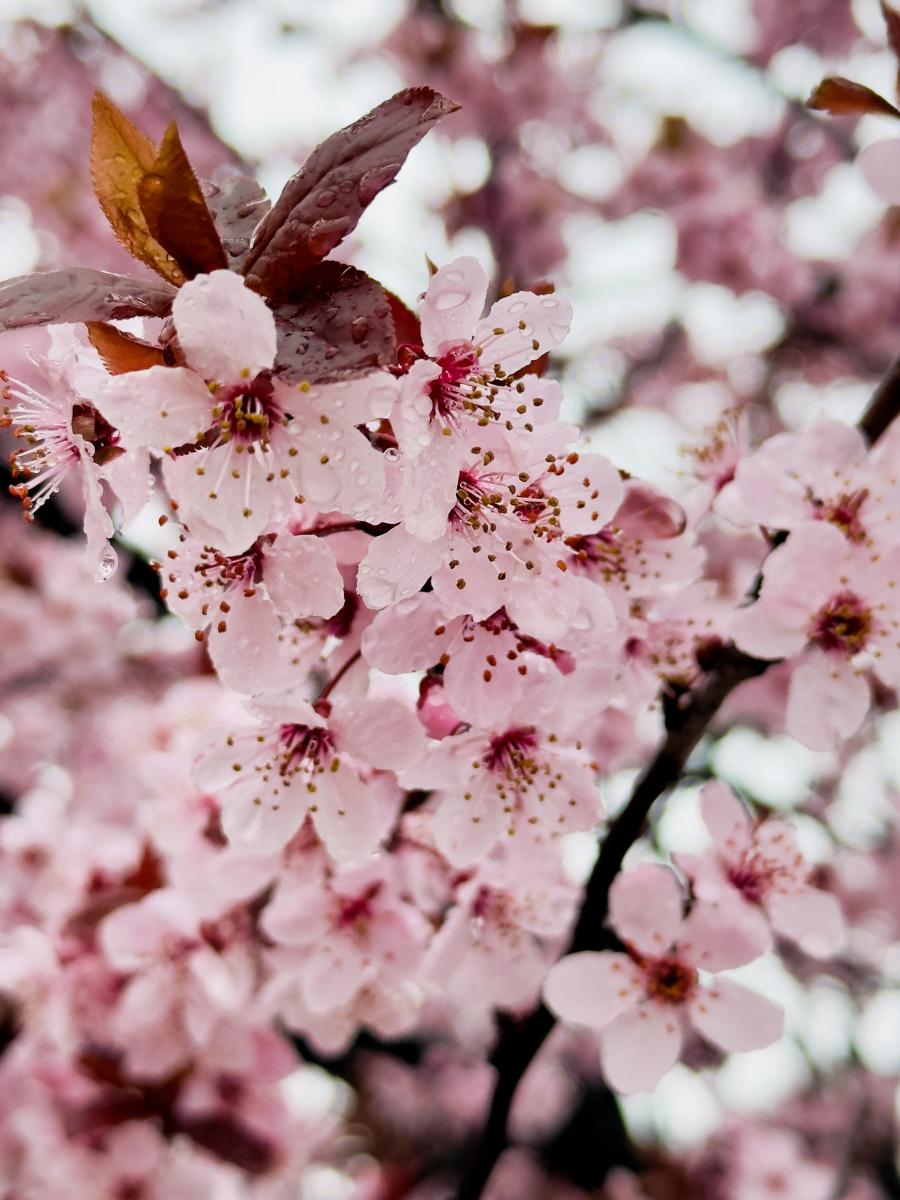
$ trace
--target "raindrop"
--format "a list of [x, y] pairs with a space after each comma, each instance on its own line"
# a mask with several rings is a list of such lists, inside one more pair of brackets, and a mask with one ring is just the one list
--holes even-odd
[[418, 444], [424, 447], [429, 445], [431, 441], [431, 437], [430, 433], [426, 431], [423, 431], [418, 434], [417, 439]]
[[444, 278], [453, 282], [461, 282], [463, 278], [462, 273], [455, 270], [445, 272]]
[[440, 311], [446, 311], [457, 307], [466, 301], [468, 297], [465, 293], [449, 291], [441, 294], [436, 298], [435, 307]]
[[567, 335], [569, 331], [567, 326], [559, 325], [550, 325], [550, 332], [558, 341], [562, 341]]
[[546, 308], [554, 308], [558, 307], [558, 300], [548, 297], [541, 301], [542, 306]]
[[521, 311], [527, 307], [526, 303], [522, 301], [518, 301], [510, 306], [509, 311], [512, 314], [514, 314]]
[[116, 553], [111, 547], [107, 547], [97, 567], [97, 574], [102, 582], [110, 578], [116, 569], [118, 561]]

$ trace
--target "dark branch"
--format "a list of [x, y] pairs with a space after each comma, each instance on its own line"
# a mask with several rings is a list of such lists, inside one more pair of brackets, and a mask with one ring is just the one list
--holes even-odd
[[874, 444], [887, 429], [900, 411], [900, 355], [891, 364], [875, 391], [869, 404], [859, 422], [859, 428], [870, 445]]

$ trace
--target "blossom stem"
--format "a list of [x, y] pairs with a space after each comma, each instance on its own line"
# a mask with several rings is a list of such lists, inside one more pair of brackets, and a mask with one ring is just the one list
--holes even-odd
[[342, 678], [349, 670], [361, 657], [361, 650], [357, 650], [342, 666], [337, 672], [324, 686], [316, 701], [316, 705], [320, 705], [327, 701], [330, 694]]

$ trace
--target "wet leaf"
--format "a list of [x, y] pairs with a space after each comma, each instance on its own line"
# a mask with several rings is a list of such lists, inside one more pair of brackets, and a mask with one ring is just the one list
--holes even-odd
[[226, 255], [197, 179], [181, 144], [176, 125], [173, 121], [167, 129], [159, 154], [138, 185], [138, 197], [151, 234], [175, 260], [186, 278], [228, 267]]
[[98, 91], [93, 98], [93, 122], [90, 161], [91, 176], [96, 195], [117, 239], [133, 256], [177, 286], [183, 283], [185, 277], [175, 261], [151, 233], [139, 199], [139, 187], [147, 171], [151, 169], [157, 157], [157, 148], [148, 138], [132, 125], [125, 115]]
[[256, 181], [241, 175], [206, 197], [206, 204], [214, 220], [226, 254], [229, 268], [236, 271], [241, 270], [247, 257], [254, 232], [272, 206], [264, 191]]
[[822, 81], [813, 92], [806, 106], [812, 109], [827, 112], [833, 115], [846, 115], [857, 116], [866, 114], [885, 115], [900, 118], [900, 111], [878, 94], [861, 84], [839, 77], [830, 77]]
[[395, 350], [394, 326], [387, 297], [377, 282], [355, 268], [334, 262], [320, 263], [305, 274], [291, 298], [273, 309], [279, 338], [274, 372], [285, 381], [323, 383], [362, 375], [393, 361]]
[[176, 290], [168, 284], [118, 275], [85, 267], [71, 267], [56, 271], [40, 272], [4, 281], [0, 285], [0, 332], [11, 329], [57, 323], [96, 322], [139, 316], [163, 317], [169, 313]]
[[431, 89], [423, 87], [402, 91], [350, 126], [332, 135], [311, 154], [299, 172], [290, 180], [260, 228], [244, 269], [249, 286], [277, 302], [285, 298], [296, 278], [332, 251], [355, 227], [363, 211], [381, 190], [393, 181], [409, 152], [439, 119], [460, 107]]
[[162, 349], [104, 322], [86, 322], [89, 340], [99, 354], [108, 372], [113, 375], [146, 369], [155, 365], [165, 365], [164, 353]]
[[384, 293], [387, 299], [393, 320], [397, 345], [408, 345], [420, 347], [422, 343], [421, 327], [418, 316], [411, 310], [394, 294], [384, 288]]

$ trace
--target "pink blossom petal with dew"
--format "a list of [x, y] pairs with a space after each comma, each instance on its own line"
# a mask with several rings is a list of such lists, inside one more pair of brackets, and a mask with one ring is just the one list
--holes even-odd
[[248, 723], [244, 728], [217, 727], [207, 731], [198, 738], [193, 747], [192, 756], [191, 781], [197, 788], [213, 793], [229, 786], [235, 779], [234, 764], [251, 761], [257, 751], [259, 744], [257, 738], [261, 730], [260, 726]]
[[678, 949], [679, 958], [698, 968], [713, 972], [742, 966], [754, 960], [771, 947], [771, 937], [765, 920], [760, 912], [746, 903], [735, 892], [714, 904], [698, 900], [683, 924]]
[[419, 592], [422, 586], [443, 561], [446, 551], [446, 541], [424, 543], [415, 538], [400, 525], [385, 534], [373, 539], [370, 547], [359, 568], [358, 577], [358, 592], [369, 608], [380, 609]]
[[642, 864], [631, 870], [620, 873], [614, 881], [610, 890], [609, 910], [611, 922], [619, 936], [645, 954], [659, 956], [665, 954], [677, 939], [681, 928], [684, 902], [684, 893], [674, 873], [664, 865]]
[[436, 663], [449, 645], [462, 620], [449, 622], [443, 617], [437, 597], [432, 593], [419, 593], [380, 611], [362, 636], [362, 649], [367, 662], [373, 667], [388, 674], [400, 674], [413, 671], [425, 670]]
[[179, 516], [190, 531], [228, 556], [240, 554], [249, 548], [266, 526], [279, 483], [270, 479], [272, 453], [236, 454], [233, 442], [208, 450], [163, 461], [163, 474], [168, 490], [180, 505]]
[[214, 403], [204, 381], [194, 372], [182, 367], [153, 366], [144, 371], [124, 373], [109, 380], [100, 388], [97, 406], [104, 417], [136, 444], [161, 451], [195, 442], [212, 424], [211, 412]]
[[[363, 862], [374, 852], [382, 834], [382, 813], [376, 793], [362, 781], [354, 768], [336, 757], [316, 779], [315, 792], [306, 796], [317, 832], [324, 842], [329, 854], [338, 861]], [[334, 763], [340, 763], [336, 770], [331, 769]]]
[[244, 853], [266, 855], [275, 853], [287, 844], [303, 823], [306, 816], [309, 795], [301, 783], [288, 790], [282, 786], [276, 793], [271, 787], [259, 782], [260, 777], [254, 772], [239, 776], [222, 796], [221, 823], [224, 834], [235, 850]]
[[510, 815], [504, 812], [504, 806], [497, 796], [496, 781], [488, 770], [482, 770], [458, 791], [441, 793], [432, 828], [436, 846], [453, 866], [462, 867], [468, 866], [485, 856], [510, 826]]
[[764, 902], [764, 907], [775, 931], [796, 942], [805, 953], [817, 958], [829, 958], [839, 951], [844, 940], [845, 926], [839, 900], [833, 895], [810, 886], [794, 891], [769, 893]]
[[199, 275], [182, 286], [173, 302], [172, 315], [181, 348], [190, 366], [205, 380], [214, 380], [221, 384], [234, 384], [251, 380], [261, 372], [272, 368], [276, 352], [276, 330], [274, 316], [262, 298], [246, 286], [241, 276], [227, 270], [219, 270], [207, 275]]
[[709, 987], [699, 987], [688, 1003], [691, 1022], [701, 1034], [715, 1045], [728, 1052], [740, 1052], [761, 1049], [777, 1041], [783, 1033], [784, 1014], [778, 1007], [764, 997], [728, 979], [719, 977]]
[[436, 440], [442, 438], [442, 422], [434, 419], [434, 406], [430, 393], [431, 383], [441, 375], [442, 369], [438, 363], [428, 359], [422, 359], [413, 363], [408, 373], [401, 381], [399, 397], [391, 417], [391, 422], [401, 453], [407, 458], [415, 458], [421, 455], [424, 449], [433, 445]]
[[343, 582], [332, 551], [326, 539], [307, 535], [294, 536], [281, 536], [264, 553], [263, 567], [265, 586], [277, 612], [289, 620], [312, 616], [328, 618], [334, 615], [344, 604]]
[[623, 1013], [637, 1004], [643, 992], [643, 976], [627, 954], [603, 951], [575, 953], [561, 959], [548, 971], [543, 990], [544, 1000], [553, 1013], [568, 1023], [600, 1030]]
[[433, 541], [446, 534], [449, 515], [456, 502], [461, 458], [461, 448], [457, 439], [441, 437], [413, 459], [406, 459], [401, 462], [401, 496], [405, 515], [404, 524], [409, 533], [423, 541]]
[[420, 308], [420, 316], [423, 348], [428, 356], [436, 356], [443, 345], [471, 340], [475, 326], [483, 311], [489, 282], [486, 272], [476, 258], [464, 256], [439, 269], [430, 281]]
[[900, 139], [892, 138], [874, 143], [864, 148], [857, 157], [856, 162], [864, 178], [875, 193], [889, 204], [894, 205], [900, 204]]
[[402, 771], [424, 747], [424, 733], [416, 716], [409, 706], [392, 697], [383, 697], [375, 699], [362, 698], [336, 701], [330, 722], [340, 753], [345, 751], [366, 764], [382, 769]]
[[682, 1044], [682, 1034], [679, 1016], [673, 1006], [649, 1001], [629, 1010], [617, 1017], [600, 1035], [601, 1066], [608, 1083], [619, 1092], [630, 1094], [652, 1091], [678, 1059]]
[[498, 365], [508, 375], [515, 373], [535, 359], [560, 345], [569, 332], [572, 316], [572, 306], [562, 294], [538, 295], [524, 291], [496, 301], [488, 315], [475, 326], [474, 344], [482, 349], [481, 361], [489, 370]]
[[701, 815], [712, 838], [716, 850], [729, 863], [737, 862], [750, 847], [750, 814], [728, 786], [714, 779], [703, 786], [700, 796]]
[[247, 695], [263, 692], [269, 685], [279, 663], [281, 625], [272, 603], [259, 589], [254, 596], [233, 598], [228, 613], [223, 613], [216, 604], [211, 607], [212, 622], [208, 634], [208, 644], [210, 657], [222, 682], [235, 691]]
[[835, 654], [812, 649], [795, 669], [790, 681], [786, 714], [787, 733], [812, 750], [832, 750], [858, 730], [868, 712], [870, 701], [870, 687], [865, 677], [854, 669], [852, 662]]

